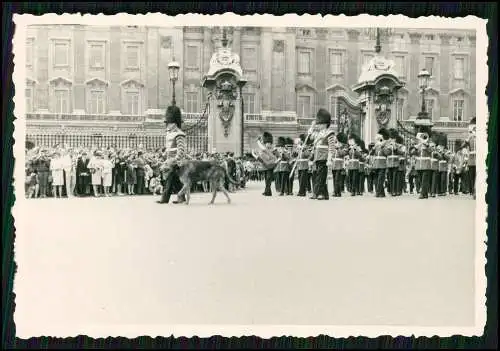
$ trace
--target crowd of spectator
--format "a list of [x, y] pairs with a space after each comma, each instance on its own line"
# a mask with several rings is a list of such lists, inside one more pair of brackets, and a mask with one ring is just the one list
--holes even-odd
[[[31, 198], [61, 197], [112, 196], [161, 194], [163, 187], [163, 174], [161, 167], [165, 160], [165, 150], [160, 148], [156, 149], [145, 148], [140, 145], [136, 148], [127, 148], [119, 149], [111, 147], [104, 148], [92, 147], [73, 148], [62, 145], [51, 147], [35, 147], [26, 151], [26, 179], [25, 183], [26, 197]], [[191, 152], [188, 157], [193, 159], [217, 161], [227, 169], [232, 178], [237, 180], [240, 186], [233, 186], [229, 181], [226, 186], [231, 192], [245, 186], [246, 181], [260, 181], [264, 179], [262, 166], [250, 156], [236, 157], [231, 153], [195, 153]], [[203, 182], [195, 185], [193, 191], [210, 192], [208, 184]]]

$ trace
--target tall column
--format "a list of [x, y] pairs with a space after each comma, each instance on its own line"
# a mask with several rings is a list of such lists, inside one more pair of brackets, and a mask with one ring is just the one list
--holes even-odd
[[37, 61], [35, 65], [36, 69], [36, 78], [38, 81], [36, 88], [37, 103], [35, 105], [40, 110], [49, 110], [49, 93], [48, 95], [49, 88], [48, 84], [49, 58], [49, 49], [50, 45], [48, 37], [48, 27], [42, 27], [37, 30], [36, 45], [37, 50], [35, 56]]
[[286, 61], [285, 84], [285, 111], [296, 111], [296, 93], [295, 89], [296, 85], [296, 73], [297, 71], [296, 56], [295, 52], [296, 48], [296, 28], [287, 28], [286, 37], [286, 41], [287, 45], [285, 46], [286, 54]]
[[[85, 58], [85, 50], [87, 45], [86, 40], [86, 33], [84, 27], [74, 29], [74, 49], [75, 55], [74, 84], [73, 90], [74, 102], [74, 107], [73, 111], [76, 113], [83, 113], [85, 110], [85, 87], [84, 83], [85, 79], [85, 69], [86, 65]], [[108, 69], [107, 64], [105, 68]]]
[[[202, 75], [206, 75], [209, 70], [211, 58], [214, 52], [212, 38], [212, 29], [207, 27], [203, 27], [203, 70]], [[205, 104], [207, 99], [208, 91], [205, 87], [202, 90], [202, 99], [203, 99], [202, 103]]]
[[109, 93], [110, 111], [111, 113], [115, 113], [121, 110], [121, 103], [120, 88], [122, 65], [121, 57], [122, 55], [121, 32], [120, 26], [113, 26], [110, 30], [110, 60], [111, 64], [110, 69], [110, 85], [108, 93]]
[[351, 86], [357, 83], [358, 75], [358, 68], [362, 63], [362, 58], [359, 54], [358, 47], [358, 43], [360, 32], [359, 30], [352, 29], [348, 30], [347, 55], [346, 65], [345, 65], [347, 72], [346, 76], [347, 86]]
[[446, 116], [451, 117], [449, 114], [450, 108], [449, 104], [450, 80], [450, 40], [451, 36], [445, 33], [440, 35], [441, 42], [440, 49], [440, 81], [440, 88], [439, 105], [440, 107], [439, 116]]
[[417, 77], [419, 72], [423, 67], [424, 63], [420, 61], [420, 39], [422, 35], [419, 33], [409, 33], [411, 42], [410, 47], [410, 58], [411, 62], [410, 67], [410, 75], [408, 78], [406, 87], [409, 91], [408, 102], [408, 108], [410, 116], [416, 116], [420, 110], [421, 103], [420, 96], [420, 90], [418, 84], [418, 79]]
[[470, 68], [470, 72], [468, 84], [466, 84], [467, 89], [470, 94], [468, 101], [469, 107], [466, 107], [466, 111], [467, 115], [463, 117], [467, 118], [465, 119], [471, 118], [476, 115], [476, 35], [468, 35], [469, 44], [470, 60], [469, 66]]
[[234, 28], [233, 29], [233, 35], [232, 52], [236, 53], [237, 54], [241, 57], [241, 29], [238, 27]]
[[272, 57], [272, 47], [273, 45], [271, 28], [267, 27], [263, 27], [261, 30], [261, 66], [260, 80], [261, 88], [262, 110], [271, 110], [271, 66], [270, 61]]
[[314, 102], [315, 106], [313, 108], [313, 112], [317, 111], [321, 107], [327, 107], [326, 97], [327, 79], [329, 72], [328, 66], [329, 60], [327, 56], [326, 47], [326, 43], [325, 41], [328, 34], [328, 29], [318, 28], [316, 31], [317, 38], [316, 42], [315, 55], [315, 66], [318, 67], [313, 74], [316, 90], [317, 88], [316, 98]]
[[157, 28], [147, 28], [147, 48], [146, 69], [147, 109], [159, 109], [159, 101], [158, 96], [159, 92], [158, 81], [159, 51], [163, 45], [168, 45], [168, 42], [162, 42]]

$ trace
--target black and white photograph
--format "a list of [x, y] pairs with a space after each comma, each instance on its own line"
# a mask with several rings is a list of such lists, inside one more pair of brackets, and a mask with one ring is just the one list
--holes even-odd
[[481, 335], [485, 324], [486, 168], [488, 108], [484, 91], [488, 82], [486, 21], [472, 16], [464, 18], [385, 16], [241, 16], [228, 13], [221, 15], [71, 15], [14, 15], [15, 155], [14, 181], [16, 201], [12, 211], [15, 221], [15, 320], [18, 337], [87, 335], [91, 337], [184, 336], [313, 336], [324, 334], [337, 337], [393, 335], [418, 336]]

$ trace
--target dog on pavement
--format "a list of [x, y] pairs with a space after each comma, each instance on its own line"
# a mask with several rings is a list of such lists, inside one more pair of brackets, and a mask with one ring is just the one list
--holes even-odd
[[225, 183], [226, 176], [231, 184], [238, 184], [229, 174], [226, 169], [214, 161], [189, 160], [181, 164], [178, 170], [178, 175], [183, 186], [177, 195], [185, 195], [186, 199], [185, 204], [188, 205], [190, 200], [190, 193], [193, 184], [204, 181], [208, 182], [212, 191], [212, 198], [209, 204], [213, 205], [218, 191], [222, 191], [226, 197], [228, 203], [232, 203], [224, 183]]

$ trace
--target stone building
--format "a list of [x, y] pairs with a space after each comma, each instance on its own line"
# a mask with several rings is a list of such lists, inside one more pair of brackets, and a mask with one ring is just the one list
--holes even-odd
[[[134, 26], [113, 27], [73, 25], [38, 25], [29, 27], [26, 42], [26, 83], [27, 135], [37, 143], [47, 143], [66, 138], [71, 143], [92, 143], [99, 139], [101, 143], [128, 144], [130, 140], [161, 146], [162, 126], [159, 122], [171, 100], [172, 87], [167, 66], [174, 58], [182, 67], [175, 87], [177, 104], [182, 108], [186, 121], [197, 130], [195, 138], [203, 145], [203, 112], [208, 97], [200, 83], [208, 69], [211, 55], [220, 44], [220, 29], [204, 27], [177, 27], [169, 28]], [[231, 50], [239, 55], [247, 83], [243, 89], [245, 116], [245, 149], [253, 148], [252, 140], [265, 129], [276, 135], [295, 136], [308, 128], [318, 108], [323, 107], [331, 111], [335, 123], [343, 112], [354, 118], [359, 113], [358, 96], [350, 89], [356, 84], [362, 68], [374, 55], [375, 40], [366, 29], [330, 28], [266, 28], [243, 27], [230, 29]], [[426, 93], [425, 103], [436, 128], [449, 133], [452, 139], [463, 136], [467, 122], [475, 113], [476, 85], [475, 32], [462, 30], [394, 29], [390, 35], [382, 38], [382, 54], [395, 62], [400, 79], [406, 83], [395, 100], [396, 118], [408, 125], [421, 109], [421, 95], [416, 74], [425, 66], [432, 74], [431, 84]]]

